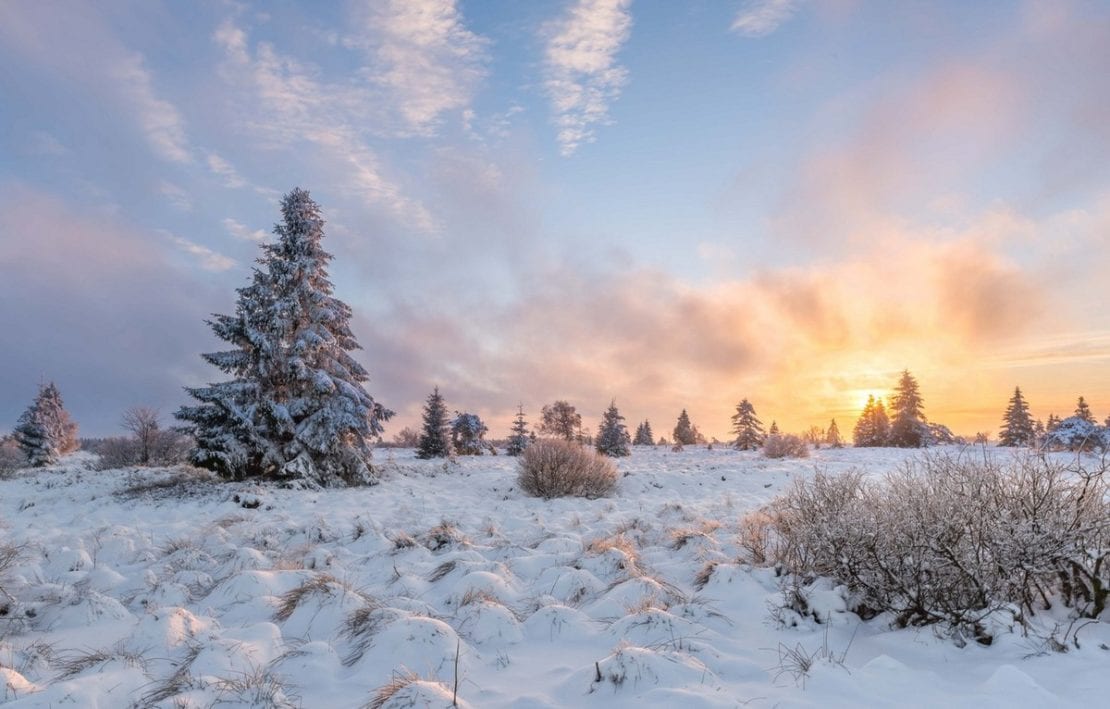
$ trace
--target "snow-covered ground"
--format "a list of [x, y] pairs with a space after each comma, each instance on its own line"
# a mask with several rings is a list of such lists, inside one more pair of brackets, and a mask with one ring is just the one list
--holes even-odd
[[[515, 460], [504, 456], [461, 459], [456, 463], [414, 460], [411, 451], [379, 451], [375, 462], [386, 469], [381, 486], [310, 493], [242, 484], [178, 483], [175, 470], [94, 471], [80, 455], [61, 467], [0, 480], [0, 547], [18, 547], [19, 556], [0, 580], [0, 609], [0, 700], [14, 707], [249, 706], [361, 707], [395, 687], [390, 706], [449, 707], [456, 685], [459, 707], [912, 706], [1099, 706], [1110, 696], [1110, 623], [1096, 623], [1081, 630], [1081, 647], [1066, 653], [1047, 652], [1043, 640], [1016, 631], [996, 638], [992, 646], [957, 646], [931, 628], [892, 630], [880, 619], [864, 622], [844, 611], [835, 589], [811, 594], [829, 622], [786, 616], [791, 626], [771, 619], [781, 592], [773, 571], [738, 564], [737, 525], [742, 516], [786, 489], [795, 477], [859, 467], [878, 474], [916, 453], [893, 450], [820, 450], [807, 460], [770, 461], [749, 452], [643, 449], [617, 463], [624, 476], [612, 499], [541, 501], [515, 490]], [[806, 673], [797, 665], [801, 654], [814, 660]]]

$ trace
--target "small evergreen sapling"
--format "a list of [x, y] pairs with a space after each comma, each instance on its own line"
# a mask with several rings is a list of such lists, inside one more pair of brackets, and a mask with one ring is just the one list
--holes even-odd
[[697, 441], [697, 433], [691, 422], [686, 409], [683, 409], [678, 418], [672, 434], [676, 444], [687, 445], [694, 445]]
[[71, 419], [63, 404], [60, 392], [54, 382], [41, 386], [35, 399], [19, 418], [12, 435], [32, 467], [39, 467], [53, 464], [62, 456], [77, 449], [78, 445], [76, 436], [77, 426]]
[[745, 398], [736, 406], [736, 412], [731, 418], [733, 424], [732, 431], [736, 437], [733, 442], [733, 447], [739, 450], [758, 450], [763, 444], [765, 437], [761, 422], [758, 418], [753, 405]]
[[630, 439], [627, 429], [623, 422], [625, 418], [619, 413], [614, 400], [603, 416], [602, 422], [600, 423], [596, 440], [596, 450], [600, 453], [612, 457], [622, 457], [630, 455], [629, 445]]
[[509, 456], [520, 456], [532, 440], [529, 435], [522, 404], [520, 404], [511, 429], [506, 451]]
[[450, 445], [450, 425], [444, 400], [436, 386], [428, 398], [423, 413], [423, 426], [417, 450], [417, 458], [426, 459], [449, 456], [451, 452]]
[[483, 439], [488, 430], [487, 426], [483, 423], [478, 415], [465, 412], [461, 413], [456, 412], [456, 416], [451, 425], [451, 439], [453, 448], [458, 455], [483, 455]]

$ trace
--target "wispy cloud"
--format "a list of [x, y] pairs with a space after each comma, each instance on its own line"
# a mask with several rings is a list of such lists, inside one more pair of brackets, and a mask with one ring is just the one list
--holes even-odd
[[172, 162], [185, 163], [191, 162], [192, 158], [181, 115], [173, 104], [156, 96], [152, 86], [151, 73], [145, 68], [142, 56], [131, 52], [111, 69], [111, 74], [119, 83], [120, 88], [130, 104], [148, 142], [159, 155]]
[[193, 206], [192, 198], [183, 188], [167, 180], [161, 180], [158, 185], [158, 192], [163, 195], [174, 208], [180, 211], [187, 212], [192, 210]]
[[558, 141], [564, 156], [572, 155], [581, 145], [595, 140], [595, 125], [609, 123], [609, 104], [616, 99], [627, 80], [628, 72], [616, 59], [618, 53], [631, 34], [632, 19], [629, 10], [632, 0], [575, 0], [563, 16], [544, 29], [549, 34], [545, 50], [546, 89], [553, 109]]
[[206, 160], [207, 165], [210, 171], [221, 178], [225, 186], [230, 188], [235, 189], [247, 186], [247, 182], [241, 177], [232, 164], [216, 153], [208, 153]]
[[426, 135], [437, 128], [444, 112], [465, 110], [469, 106], [476, 88], [485, 74], [486, 41], [468, 29], [454, 0], [386, 0], [386, 2], [363, 2], [357, 14], [362, 31], [347, 38], [346, 44], [364, 51], [370, 60], [363, 72], [370, 82], [385, 92], [388, 104], [400, 117], [405, 131]]
[[194, 257], [204, 270], [215, 272], [222, 272], [232, 268], [237, 264], [234, 260], [207, 247], [182, 237], [176, 235], [166, 230], [157, 230], [184, 252]]
[[772, 33], [795, 14], [799, 5], [799, 0], [747, 0], [742, 8], [733, 20], [730, 30], [749, 37], [762, 37]]
[[236, 238], [249, 241], [258, 242], [264, 241], [266, 237], [266, 232], [260, 229], [253, 230], [232, 218], [225, 218], [222, 222], [229, 234]]
[[278, 52], [270, 43], [259, 42], [252, 51], [246, 32], [228, 20], [217, 29], [213, 39], [224, 49], [226, 60], [223, 71], [228, 80], [247, 92], [259, 105], [245, 107], [244, 120], [252, 135], [276, 148], [287, 148], [307, 142], [316, 146], [330, 166], [340, 166], [343, 174], [335, 179], [335, 189], [356, 192], [359, 199], [383, 207], [396, 219], [418, 230], [433, 231], [439, 229], [436, 221], [423, 205], [404, 195], [398, 184], [387, 178], [378, 156], [364, 137], [367, 125], [372, 124], [373, 108], [365, 93], [345, 82], [329, 82], [319, 79], [314, 69]]

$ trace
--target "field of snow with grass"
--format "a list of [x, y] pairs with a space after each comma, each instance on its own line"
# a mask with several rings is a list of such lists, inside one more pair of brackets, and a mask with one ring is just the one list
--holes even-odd
[[[890, 449], [819, 450], [803, 460], [768, 460], [755, 453], [690, 448], [678, 454], [662, 447], [637, 450], [616, 463], [623, 477], [611, 498], [538, 500], [516, 489], [516, 460], [505, 456], [419, 461], [407, 450], [377, 451], [382, 483], [370, 488], [306, 491], [213, 480], [189, 468], [95, 471], [94, 460], [80, 453], [56, 468], [18, 472], [0, 484], [0, 701], [14, 707], [207, 707], [211, 706], [420, 707], [460, 707], [1011, 706], [1098, 706], [1110, 697], [1110, 623], [1094, 622], [1082, 629], [1080, 647], [1054, 653], [1045, 637], [1015, 629], [986, 646], [956, 644], [935, 627], [893, 629], [883, 616], [864, 622], [846, 610], [841, 592], [827, 583], [808, 589], [811, 616], [782, 610], [782, 591], [774, 570], [738, 563], [740, 519], [817, 469], [835, 472], [856, 468], [879, 475], [919, 452]], [[952, 455], [1009, 455], [977, 448], [949, 449]]]

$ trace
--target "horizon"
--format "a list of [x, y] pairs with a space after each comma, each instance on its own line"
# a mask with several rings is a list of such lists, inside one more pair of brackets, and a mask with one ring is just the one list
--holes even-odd
[[590, 435], [614, 398], [630, 430], [646, 418], [667, 439], [682, 408], [706, 437], [729, 441], [729, 417], [747, 397], [765, 425], [796, 433], [835, 420], [847, 438], [869, 393], [886, 400], [904, 368], [918, 380], [927, 418], [962, 435], [996, 434], [1014, 386], [1020, 386], [1035, 418], [1070, 415], [1082, 395], [1101, 423], [1110, 413], [1110, 319], [1104, 275], [1110, 267], [1110, 2], [959, 3], [771, 0], [653, 5], [622, 0], [576, 0], [547, 4], [354, 0], [327, 7], [210, 1], [188, 4], [127, 2], [8, 3], [0, 9], [0, 87], [0, 300], [0, 327], [8, 334], [0, 361], [0, 431], [9, 432], [44, 380], [55, 382], [83, 437], [122, 435], [120, 416], [131, 405], [156, 406], [168, 426], [188, 387], [224, 378], [199, 356], [221, 348], [203, 321], [212, 313], [229, 313], [288, 190], [304, 186], [322, 206], [335, 295], [350, 305], [370, 394], [398, 415], [386, 424], [384, 440], [417, 423], [427, 394], [438, 385], [450, 410], [479, 413], [493, 438], [504, 438], [519, 402], [533, 427], [543, 406], [561, 398], [576, 406]]

